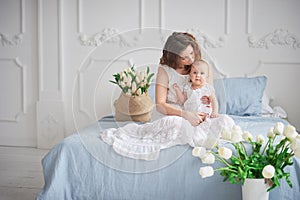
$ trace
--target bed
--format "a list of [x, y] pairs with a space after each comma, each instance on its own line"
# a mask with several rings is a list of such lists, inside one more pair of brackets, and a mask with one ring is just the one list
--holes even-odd
[[[204, 166], [198, 158], [192, 156], [192, 147], [187, 145], [175, 146], [161, 151], [158, 159], [153, 161], [137, 160], [121, 156], [114, 151], [111, 146], [103, 142], [100, 138], [101, 131], [108, 128], [123, 126], [129, 122], [116, 122], [113, 115], [107, 116], [66, 138], [49, 151], [42, 161], [45, 185], [38, 195], [37, 200], [68, 199], [127, 199], [134, 200], [147, 199], [151, 200], [156, 199], [186, 199], [190, 200], [197, 199], [206, 199], [210, 200], [221, 199], [242, 199], [241, 185], [235, 185], [228, 182], [223, 182], [223, 178], [218, 174], [203, 180], [198, 173], [200, 167]], [[215, 87], [220, 106], [220, 112], [230, 115], [236, 123], [244, 130], [250, 131], [253, 135], [264, 134], [277, 122], [289, 123], [285, 120], [277, 117], [267, 117], [262, 115], [263, 110], [262, 101], [267, 78], [263, 76], [249, 78], [226, 78], [215, 80]], [[286, 168], [290, 173], [293, 188], [289, 187], [285, 181], [281, 181], [281, 187], [276, 188], [270, 192], [270, 200], [293, 200], [300, 199], [300, 160], [294, 157], [294, 164]], [[215, 163], [215, 167], [221, 164]]]

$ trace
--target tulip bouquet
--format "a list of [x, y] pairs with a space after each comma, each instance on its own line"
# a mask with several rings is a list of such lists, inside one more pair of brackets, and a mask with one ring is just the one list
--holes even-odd
[[[199, 173], [202, 178], [213, 176], [214, 171], [220, 171], [220, 175], [224, 177], [224, 181], [228, 180], [234, 184], [242, 183], [243, 185], [246, 178], [264, 178], [270, 186], [267, 191], [269, 191], [280, 185], [280, 179], [285, 179], [289, 186], [292, 187], [292, 184], [289, 178], [289, 172], [284, 171], [285, 167], [293, 164], [292, 156], [300, 158], [300, 136], [292, 125], [285, 125], [279, 122], [268, 130], [266, 142], [263, 135], [257, 135], [254, 140], [252, 134], [246, 131], [242, 131], [240, 127], [235, 125], [232, 129], [222, 129], [221, 138], [224, 142], [223, 145], [216, 144], [212, 149], [208, 150], [202, 147], [194, 147], [192, 152], [193, 156], [200, 157], [203, 164], [213, 164], [216, 160], [223, 163], [223, 167], [214, 169], [210, 166], [201, 167]], [[234, 154], [231, 148], [225, 147], [228, 141], [234, 148]]]
[[139, 96], [147, 92], [148, 89], [151, 84], [151, 80], [154, 75], [154, 73], [150, 73], [149, 67], [147, 67], [145, 71], [136, 71], [134, 68], [134, 64], [133, 66], [120, 72], [113, 75], [115, 79], [114, 81], [109, 80], [111, 81], [110, 82], [118, 85], [121, 89], [123, 93], [129, 96]]

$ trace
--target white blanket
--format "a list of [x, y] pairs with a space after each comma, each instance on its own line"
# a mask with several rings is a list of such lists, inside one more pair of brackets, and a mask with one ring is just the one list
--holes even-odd
[[158, 158], [160, 150], [174, 146], [188, 144], [192, 146], [204, 146], [208, 148], [213, 146], [219, 138], [222, 128], [232, 128], [234, 122], [228, 115], [221, 115], [216, 118], [208, 118], [198, 126], [194, 127], [186, 120], [184, 118], [176, 116], [167, 116], [149, 123], [143, 124], [130, 123], [123, 127], [106, 129], [101, 135], [103, 141], [111, 145], [115, 151], [121, 155], [135, 159], [154, 160]]

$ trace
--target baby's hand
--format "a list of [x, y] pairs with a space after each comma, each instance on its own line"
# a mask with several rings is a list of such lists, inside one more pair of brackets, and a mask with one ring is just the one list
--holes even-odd
[[210, 98], [207, 96], [202, 96], [201, 99], [202, 104], [205, 104], [206, 105], [210, 104]]
[[178, 91], [179, 87], [176, 82], [175, 84], [174, 82], [173, 87], [176, 91], [177, 89]]

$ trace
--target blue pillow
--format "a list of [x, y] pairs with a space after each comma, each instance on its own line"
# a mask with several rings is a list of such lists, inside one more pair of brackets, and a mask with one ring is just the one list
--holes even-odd
[[267, 78], [264, 76], [257, 76], [259, 77], [247, 78], [231, 78], [217, 79], [214, 81], [214, 85], [216, 93], [217, 98], [219, 103], [219, 113], [223, 114], [243, 116], [256, 116], [261, 114], [262, 102], [263, 93], [265, 89]]

